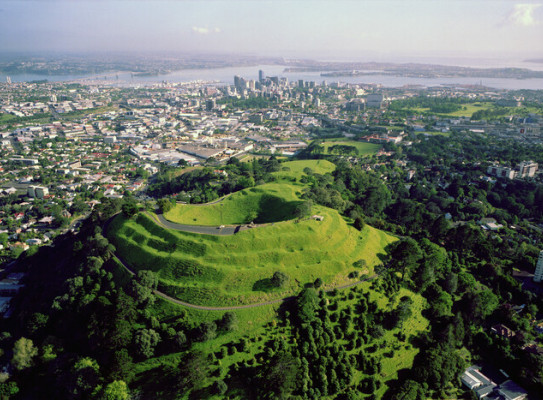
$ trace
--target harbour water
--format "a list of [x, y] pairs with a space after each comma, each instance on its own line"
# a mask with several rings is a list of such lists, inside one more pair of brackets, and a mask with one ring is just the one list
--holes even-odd
[[[258, 80], [258, 71], [263, 70], [266, 76], [273, 76], [286, 77], [290, 82], [302, 79], [306, 81], [314, 81], [319, 84], [326, 80], [329, 84], [335, 82], [369, 84], [379, 84], [385, 87], [401, 87], [407, 85], [435, 86], [444, 85], [479, 85], [499, 89], [524, 89], [543, 90], [543, 78], [524, 79], [498, 78], [459, 77], [451, 78], [435, 78], [407, 77], [384, 75], [351, 76], [339, 77], [322, 77], [320, 71], [312, 72], [284, 72], [286, 67], [279, 65], [259, 65], [251, 66], [204, 69], [188, 69], [176, 71], [165, 75], [141, 76], [133, 76], [130, 72], [109, 73], [94, 75], [46, 75], [30, 74], [14, 75], [10, 76], [12, 82], [25, 82], [46, 80], [50, 82], [76, 82], [95, 83], [106, 82], [112, 84], [118, 84], [122, 86], [135, 84], [146, 85], [163, 82], [181, 83], [200, 80], [217, 82], [219, 84], [233, 84], [234, 76], [238, 75], [246, 79]], [[6, 82], [6, 75], [0, 74], [0, 82]]]

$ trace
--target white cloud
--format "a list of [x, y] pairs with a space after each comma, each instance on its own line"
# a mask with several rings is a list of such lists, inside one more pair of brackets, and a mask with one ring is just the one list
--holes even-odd
[[221, 32], [220, 28], [216, 27], [215, 28], [201, 27], [193, 26], [192, 29], [192, 31], [198, 34], [205, 35], [212, 33], [219, 33]]
[[535, 11], [542, 5], [540, 4], [516, 4], [506, 19], [506, 21], [514, 24], [527, 27], [537, 25], [539, 22], [535, 15]]

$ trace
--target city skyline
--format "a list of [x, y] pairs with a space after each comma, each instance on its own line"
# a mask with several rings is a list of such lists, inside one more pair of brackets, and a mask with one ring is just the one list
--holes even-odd
[[441, 57], [483, 57], [499, 59], [526, 58], [541, 58], [543, 54], [543, 43], [538, 39], [543, 33], [543, 9], [541, 1], [436, 1], [373, 1], [365, 2], [341, 1], [337, 2], [325, 1], [205, 1], [201, 2], [187, 1], [117, 1], [75, 2], [51, 0], [47, 1], [3, 1], [0, 6], [0, 52], [140, 52], [157, 51], [238, 54], [326, 59], [393, 61], [397, 59], [411, 60]]

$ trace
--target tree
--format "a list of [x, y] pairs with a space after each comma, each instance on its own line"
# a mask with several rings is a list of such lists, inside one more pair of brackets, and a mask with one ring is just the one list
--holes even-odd
[[390, 252], [393, 261], [392, 262], [402, 273], [402, 278], [406, 278], [406, 274], [411, 270], [414, 269], [417, 263], [422, 257], [422, 252], [417, 242], [413, 239], [408, 237], [397, 242], [391, 245], [392, 248]]
[[29, 367], [33, 365], [33, 359], [38, 353], [38, 349], [34, 347], [32, 340], [22, 337], [15, 342], [13, 350], [13, 356], [11, 361], [14, 368], [18, 370], [22, 370]]
[[297, 308], [298, 316], [301, 322], [305, 323], [313, 321], [316, 317], [316, 312], [318, 308], [319, 300], [318, 294], [314, 288], [305, 288], [300, 294], [297, 299]]
[[236, 329], [237, 329], [237, 325], [238, 321], [237, 316], [235, 313], [231, 312], [226, 312], [223, 316], [220, 323], [221, 327], [227, 331], [232, 331]]
[[175, 335], [174, 337], [174, 341], [176, 345], [180, 348], [182, 348], [186, 343], [187, 342], [187, 338], [184, 332], [180, 331], [178, 331]]
[[49, 318], [50, 317], [46, 315], [41, 313], [34, 313], [32, 315], [27, 323], [27, 329], [30, 334], [33, 335], [40, 331], [41, 330], [47, 325]]
[[223, 380], [219, 380], [215, 382], [213, 386], [213, 390], [215, 393], [220, 395], [223, 396], [225, 395], [228, 389], [228, 387], [224, 381]]
[[128, 288], [129, 292], [133, 297], [137, 304], [140, 305], [146, 306], [146, 305], [154, 303], [155, 299], [152, 290], [148, 287], [142, 285], [135, 280], [132, 280]]
[[445, 278], [442, 285], [444, 290], [451, 294], [454, 294], [458, 288], [458, 275], [454, 273], [450, 272]]
[[196, 389], [202, 387], [210, 372], [209, 362], [202, 351], [194, 351], [189, 353], [180, 364], [179, 385], [182, 390]]
[[412, 380], [408, 380], [404, 382], [399, 386], [392, 397], [392, 400], [417, 400], [423, 398], [424, 390], [422, 386], [417, 382]]
[[64, 388], [66, 389], [69, 398], [89, 398], [91, 394], [95, 391], [99, 383], [100, 374], [99, 373], [99, 366], [96, 360], [89, 357], [84, 357], [77, 360], [72, 367], [67, 376], [62, 378], [65, 383]]
[[129, 354], [126, 348], [122, 348], [114, 353], [109, 369], [110, 373], [109, 374], [110, 378], [117, 380], [121, 380], [127, 382], [131, 382], [135, 375], [133, 360]]
[[160, 340], [160, 336], [157, 332], [152, 329], [142, 329], [136, 332], [135, 339], [136, 350], [142, 357], [147, 358], [151, 357], [154, 353], [154, 349]]
[[360, 231], [364, 228], [365, 224], [366, 226], [364, 218], [360, 216], [359, 216], [355, 219], [354, 223], [354, 227], [358, 230]]
[[9, 400], [10, 397], [16, 395], [19, 391], [19, 389], [16, 383], [12, 381], [8, 383], [4, 382], [0, 383], [0, 399], [5, 400]]
[[280, 271], [276, 271], [273, 275], [271, 279], [271, 283], [276, 287], [282, 287], [288, 282], [289, 278], [286, 274]]
[[155, 272], [154, 272], [150, 270], [140, 270], [137, 274], [137, 278], [141, 285], [150, 289], [155, 290], [157, 289], [158, 285], [158, 277]]
[[121, 380], [117, 380], [108, 384], [105, 388], [102, 396], [102, 400], [128, 400], [130, 396], [127, 384]]
[[453, 303], [452, 297], [448, 293], [444, 291], [436, 284], [432, 284], [427, 289], [424, 294], [428, 301], [431, 315], [435, 318], [443, 317], [450, 314]]
[[197, 338], [201, 341], [206, 341], [211, 340], [215, 338], [217, 333], [217, 326], [215, 322], [203, 321], [200, 325], [197, 330]]
[[246, 223], [251, 223], [255, 221], [258, 217], [258, 215], [257, 211], [253, 210], [249, 212], [246, 217], [245, 220]]
[[424, 262], [415, 272], [413, 276], [413, 281], [416, 288], [418, 292], [423, 292], [427, 286], [433, 283], [435, 279], [434, 270], [433, 266], [428, 262]]
[[312, 205], [312, 201], [308, 200], [301, 203], [296, 206], [294, 212], [294, 216], [297, 218], [302, 218], [307, 216], [311, 213]]
[[280, 352], [273, 357], [263, 369], [261, 377], [261, 388], [264, 398], [277, 399], [285, 399], [289, 398], [290, 394], [294, 389], [296, 382], [297, 374], [299, 366], [296, 359], [289, 353], [285, 352]]
[[164, 199], [160, 199], [157, 201], [157, 205], [162, 213], [165, 213], [169, 211], [173, 208], [174, 205], [173, 204], [170, 200], [166, 199], [162, 198]]
[[123, 204], [121, 208], [122, 212], [126, 218], [130, 218], [134, 216], [138, 211], [138, 207], [136, 203], [133, 201], [128, 201]]

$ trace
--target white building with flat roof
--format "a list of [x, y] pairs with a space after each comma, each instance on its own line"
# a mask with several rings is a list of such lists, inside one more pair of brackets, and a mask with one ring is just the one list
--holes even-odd
[[524, 161], [519, 164], [519, 175], [522, 177], [534, 177], [534, 176], [538, 169], [538, 164], [532, 161]]

